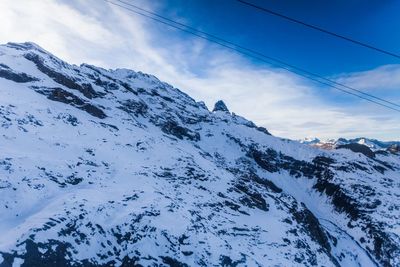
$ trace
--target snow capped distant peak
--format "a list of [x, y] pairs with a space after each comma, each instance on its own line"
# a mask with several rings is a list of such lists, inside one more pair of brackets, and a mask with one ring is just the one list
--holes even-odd
[[360, 138], [358, 142], [360, 144], [366, 144], [367, 142], [365, 138]]
[[313, 144], [321, 142], [319, 141], [321, 140], [315, 137], [305, 137], [307, 138], [301, 139], [299, 141], [300, 143], [309, 144]]
[[344, 138], [332, 139], [321, 140], [317, 139], [309, 139], [307, 138], [300, 140], [300, 142], [324, 149], [335, 149], [341, 146], [341, 147], [352, 144], [356, 144], [364, 146], [370, 149], [374, 152], [381, 151], [388, 151], [391, 146], [400, 144], [400, 141], [379, 141], [379, 140], [362, 137], [357, 138], [349, 139]]

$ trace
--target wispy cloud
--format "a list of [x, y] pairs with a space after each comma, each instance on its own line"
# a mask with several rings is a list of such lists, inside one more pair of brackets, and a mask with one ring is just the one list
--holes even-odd
[[366, 71], [358, 72], [347, 74], [343, 74], [338, 77], [338, 81], [357, 88], [373, 92], [373, 91], [398, 90], [400, 91], [400, 64], [396, 64], [392, 65], [387, 65], [381, 66], [375, 69]]
[[[204, 100], [209, 107], [218, 99], [223, 99], [232, 111], [265, 126], [273, 133], [282, 137], [297, 138], [308, 136], [316, 136], [321, 138], [340, 137], [353, 137], [363, 135], [384, 139], [399, 139], [400, 127], [396, 120], [397, 114], [391, 114], [387, 111], [356, 99], [343, 103], [333, 101], [340, 93], [316, 85], [285, 71], [267, 66], [255, 65], [247, 59], [199, 39], [187, 38], [179, 32], [155, 24], [141, 17], [137, 17], [119, 8], [97, 0], [77, 0], [69, 1], [43, 0], [39, 1], [21, 0], [1, 0], [0, 5], [0, 33], [0, 42], [17, 41], [34, 41], [61, 58], [76, 64], [85, 62], [108, 68], [126, 67], [153, 74], [179, 88], [198, 100]], [[381, 67], [368, 73], [343, 74], [337, 79], [359, 88], [371, 89], [376, 85], [385, 84], [387, 88], [395, 88], [396, 84], [400, 84], [400, 73], [398, 65]], [[154, 5], [146, 9], [158, 9]]]

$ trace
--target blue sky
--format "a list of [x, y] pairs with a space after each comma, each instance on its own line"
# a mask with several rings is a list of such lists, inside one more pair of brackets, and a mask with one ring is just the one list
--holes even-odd
[[[199, 101], [205, 101], [209, 108], [219, 99], [223, 99], [232, 111], [268, 128], [275, 135], [297, 139], [305, 137], [331, 138], [364, 136], [386, 140], [400, 140], [399, 112], [394, 112], [314, 83], [286, 71], [238, 54], [202, 40], [133, 14], [100, 0], [43, 0], [39, 1], [21, 0], [2, 0], [0, 4], [0, 43], [33, 41], [66, 61], [76, 64], [87, 63], [109, 68], [128, 68], [153, 74], [187, 93]], [[361, 90], [400, 103], [400, 60], [396, 59], [277, 18], [243, 5], [234, 0], [193, 0], [189, 1], [177, 0], [161, 1], [123, 0], [176, 20], [311, 71], [316, 72]], [[250, 0], [257, 4], [387, 50], [400, 53], [400, 23], [396, 10], [400, 9], [400, 1], [314, 1], [276, 0], [266, 1]]]
[[[265, 13], [234, 0], [222, 0], [218, 1], [206, 0], [195, 1], [175, 0], [169, 0], [167, 5], [163, 5], [158, 11], [166, 16], [182, 18], [195, 27], [241, 44], [242, 45], [316, 72], [329, 76], [344, 72], [351, 72], [371, 69], [382, 65], [399, 63], [399, 59], [384, 55], [345, 41]], [[343, 0], [339, 1], [297, 0], [264, 1], [256, 0], [247, 1], [300, 20], [384, 49], [400, 54], [400, 22], [398, 16], [400, 1], [381, 1]]]

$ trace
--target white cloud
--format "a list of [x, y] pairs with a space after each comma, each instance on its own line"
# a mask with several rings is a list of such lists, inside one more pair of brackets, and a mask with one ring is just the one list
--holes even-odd
[[352, 73], [348, 74], [343, 74], [338, 77], [338, 81], [347, 85], [364, 90], [367, 90], [372, 92], [390, 90], [396, 89], [399, 90], [400, 88], [400, 64], [394, 64], [392, 65], [387, 65], [381, 66], [372, 70], [365, 71]]
[[[394, 119], [397, 115], [356, 99], [349, 104], [331, 102], [329, 97], [337, 97], [338, 93], [319, 87], [285, 71], [268, 67], [257, 66], [240, 56], [196, 38], [182, 38], [181, 33], [155, 24], [141, 17], [133, 15], [122, 9], [97, 0], [79, 0], [69, 1], [43, 0], [39, 1], [23, 0], [0, 0], [0, 42], [16, 41], [18, 42], [33, 41], [63, 59], [76, 64], [84, 62], [108, 68], [126, 67], [153, 74], [186, 92], [197, 100], [204, 100], [210, 107], [217, 99], [223, 99], [232, 111], [265, 126], [273, 133], [280, 136], [292, 138], [301, 138], [307, 136], [317, 136], [321, 138], [367, 136], [384, 139], [399, 139], [400, 128]], [[384, 67], [370, 74], [358, 73], [342, 77], [350, 84], [360, 86], [385, 83], [399, 83], [400, 75], [398, 67]], [[323, 95], [316, 90], [325, 90]], [[150, 4], [142, 1], [141, 6]], [[369, 78], [368, 82], [363, 81]]]

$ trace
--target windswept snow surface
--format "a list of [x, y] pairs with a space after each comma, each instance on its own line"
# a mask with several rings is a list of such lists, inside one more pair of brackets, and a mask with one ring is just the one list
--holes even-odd
[[153, 76], [125, 69], [107, 70], [88, 65], [70, 65], [31, 43], [0, 45], [0, 266], [400, 266], [400, 156], [395, 153], [378, 154], [372, 158], [346, 149], [327, 151], [271, 136], [266, 129], [232, 113], [220, 103], [213, 113], [203, 103], [195, 101], [187, 95]]

